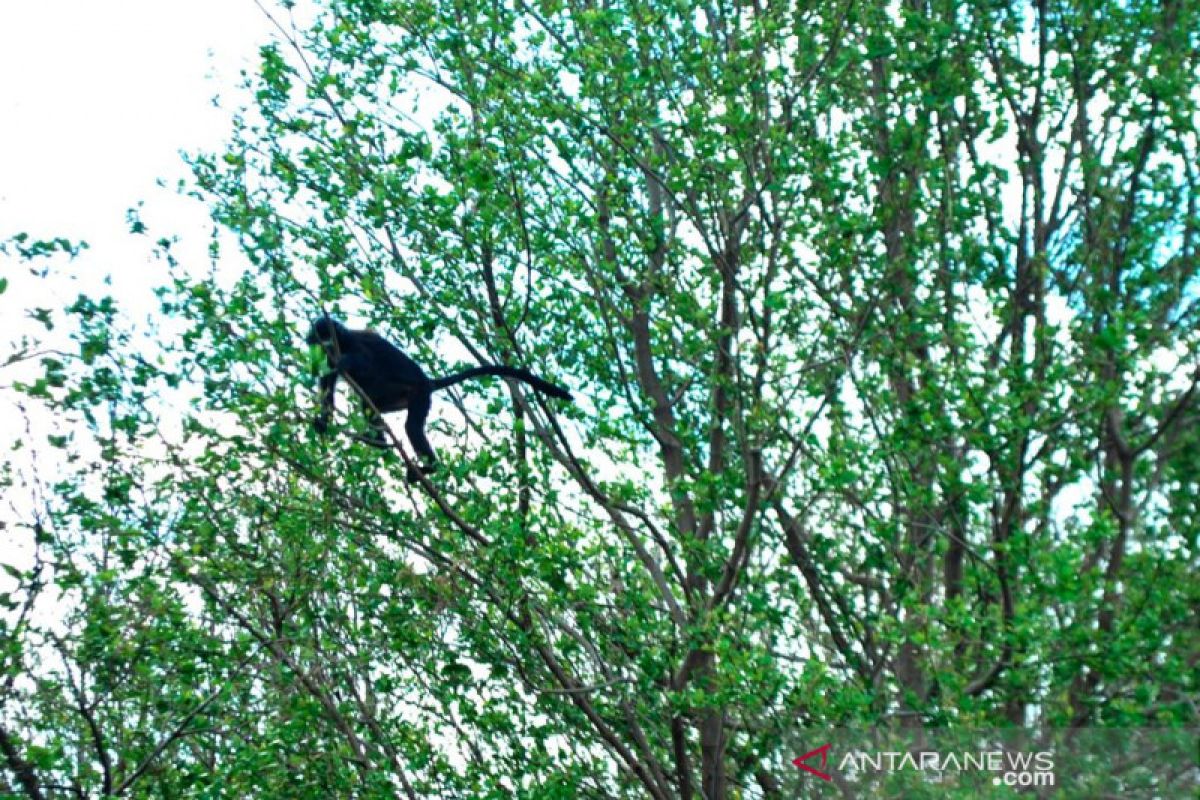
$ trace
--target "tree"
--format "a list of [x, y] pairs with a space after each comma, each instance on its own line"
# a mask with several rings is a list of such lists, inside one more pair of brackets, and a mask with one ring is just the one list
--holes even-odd
[[[1199, 440], [1197, 439], [1197, 10], [1186, 3], [561, 4], [331, 2], [293, 20], [291, 4], [274, 10], [279, 39], [263, 49], [253, 95], [225, 154], [194, 156], [195, 191], [254, 269], [239, 277], [218, 267], [225, 243], [213, 240], [213, 270], [175, 263], [168, 240], [159, 244], [173, 281], [163, 291], [164, 326], [182, 326], [150, 353], [135, 346], [85, 348], [111, 334], [104, 305], [76, 306], [82, 351], [94, 360], [61, 392], [47, 392], [63, 412], [85, 415], [101, 450], [53, 505], [56, 584], [73, 592], [51, 671], [63, 677], [17, 690], [42, 784], [166, 793], [420, 797], [781, 797], [802, 727], [1195, 724]], [[456, 359], [520, 364], [570, 386], [581, 402], [572, 410], [472, 383], [434, 408], [444, 470], [428, 482], [407, 486], [397, 455], [383, 457], [343, 436], [317, 439], [307, 428], [313, 401], [300, 342], [307, 319], [324, 310], [370, 322], [436, 372]]]

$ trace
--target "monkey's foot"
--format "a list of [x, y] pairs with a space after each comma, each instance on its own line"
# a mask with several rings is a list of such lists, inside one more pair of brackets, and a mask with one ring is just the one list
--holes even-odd
[[421, 475], [429, 475], [437, 471], [437, 464], [429, 464], [423, 465], [419, 468], [415, 465], [409, 464], [406, 469], [406, 480], [410, 483], [414, 483], [419, 482]]

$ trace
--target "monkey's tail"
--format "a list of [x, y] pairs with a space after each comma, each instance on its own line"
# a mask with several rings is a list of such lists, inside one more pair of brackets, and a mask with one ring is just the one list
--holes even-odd
[[469, 369], [441, 378], [432, 380], [434, 390], [443, 389], [473, 378], [488, 376], [495, 376], [516, 379], [526, 383], [539, 392], [550, 396], [569, 401], [573, 401], [573, 397], [568, 390], [537, 377], [525, 369], [502, 366], [486, 365]]

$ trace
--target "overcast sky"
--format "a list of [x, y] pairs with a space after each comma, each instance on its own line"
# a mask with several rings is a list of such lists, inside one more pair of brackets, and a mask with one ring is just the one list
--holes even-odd
[[[180, 236], [179, 253], [204, 254], [211, 228], [205, 206], [155, 185], [160, 178], [173, 184], [187, 173], [179, 152], [215, 149], [227, 138], [232, 111], [242, 99], [237, 89], [242, 69], [253, 69], [257, 49], [270, 35], [269, 22], [251, 0], [0, 0], [0, 241], [22, 231], [41, 238], [60, 236], [89, 242], [90, 248], [71, 266], [57, 260], [47, 278], [34, 277], [12, 259], [0, 258], [0, 275], [10, 282], [0, 299], [0, 360], [16, 352], [22, 335], [36, 334], [41, 347], [62, 346], [63, 329], [48, 333], [27, 317], [30, 307], [60, 309], [80, 293], [115, 295], [126, 321], [138, 321], [156, 312], [151, 287], [167, 282], [162, 266], [151, 259], [151, 240], [129, 234], [125, 213], [141, 201], [153, 236]], [[15, 441], [32, 441], [33, 448], [11, 455], [21, 473], [44, 482], [52, 480], [61, 452], [44, 447], [46, 432], [62, 432], [62, 422], [22, 406], [20, 394], [5, 391], [7, 384], [39, 375], [37, 362], [26, 361], [5, 367], [0, 376], [0, 449]], [[32, 555], [32, 537], [0, 535], [0, 560], [23, 567]], [[19, 485], [3, 499], [0, 516], [26, 519], [33, 495]], [[230, 267], [242, 267], [234, 248], [227, 248]], [[222, 96], [226, 107], [215, 109], [212, 100]]]
[[[159, 227], [155, 235], [180, 234], [200, 241], [208, 232], [204, 208], [155, 187], [158, 178], [174, 181], [185, 174], [179, 151], [217, 148], [225, 136], [241, 69], [253, 67], [257, 46], [269, 36], [268, 20], [251, 0], [0, 0], [0, 239], [23, 230], [40, 237], [61, 236], [88, 241], [93, 247], [77, 267], [82, 273], [110, 273], [127, 281], [146, 266], [147, 242], [127, 234], [125, 211], [144, 199], [148, 217]], [[18, 305], [27, 306], [44, 287], [26, 284], [25, 298], [7, 297], [0, 312], [9, 322]], [[215, 95], [227, 100], [227, 109], [213, 108]]]

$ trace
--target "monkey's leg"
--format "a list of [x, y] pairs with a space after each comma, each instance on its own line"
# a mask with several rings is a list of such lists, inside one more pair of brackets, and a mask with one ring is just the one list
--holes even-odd
[[[415, 392], [409, 397], [408, 412], [405, 424], [405, 431], [416, 455], [423, 463], [420, 470], [425, 474], [429, 474], [436, 470], [436, 456], [426, 437], [425, 430], [426, 420], [431, 407], [431, 392]], [[410, 467], [407, 476], [410, 482], [418, 479], [414, 469]]]

